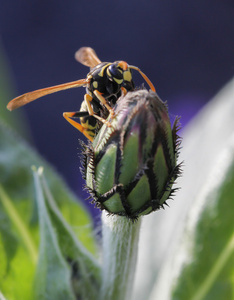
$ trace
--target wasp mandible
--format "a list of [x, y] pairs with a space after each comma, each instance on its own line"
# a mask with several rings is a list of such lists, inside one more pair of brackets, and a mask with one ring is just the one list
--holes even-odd
[[[108, 126], [112, 126], [101, 114], [105, 109], [113, 118], [115, 115], [113, 107], [118, 99], [121, 95], [134, 90], [134, 83], [132, 79], [132, 74], [131, 70], [137, 70], [148, 84], [151, 90], [155, 92], [155, 88], [147, 76], [137, 67], [128, 64], [124, 61], [116, 61], [112, 63], [106, 62], [101, 62], [93, 49], [89, 47], [82, 47], [74, 54], [77, 61], [86, 66], [90, 67], [90, 72], [88, 73], [86, 78], [46, 88], [41, 89], [24, 94], [15, 98], [8, 103], [7, 108], [11, 111], [46, 95], [71, 88], [86, 87], [86, 93], [83, 101], [81, 105], [80, 111], [74, 112], [64, 112], [63, 115], [68, 122], [81, 132], [91, 141], [93, 141], [97, 126], [97, 119]], [[80, 118], [80, 124], [73, 120], [73, 118]]]

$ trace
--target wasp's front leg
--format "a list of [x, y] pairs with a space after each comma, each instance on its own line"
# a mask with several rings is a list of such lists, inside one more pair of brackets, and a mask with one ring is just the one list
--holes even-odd
[[[110, 121], [109, 123], [106, 119], [105, 119], [99, 116], [94, 112], [91, 104], [93, 99], [91, 95], [87, 94], [85, 94], [84, 98], [85, 104], [86, 102], [87, 109], [89, 113], [89, 115], [94, 117], [100, 121], [104, 124], [105, 124], [109, 127], [111, 127]], [[111, 114], [112, 117], [112, 113], [113, 111], [113, 116], [115, 116], [113, 109], [106, 103], [109, 106], [110, 110], [108, 109]], [[106, 102], [105, 98], [98, 92], [104, 100]], [[100, 100], [99, 97], [98, 99]], [[110, 111], [111, 109], [111, 113]], [[96, 93], [95, 94], [96, 96]]]
[[115, 113], [112, 107], [108, 104], [106, 100], [98, 90], [94, 90], [93, 94], [94, 92], [94, 94], [98, 99], [107, 109], [108, 110], [111, 117], [111, 118], [115, 117]]

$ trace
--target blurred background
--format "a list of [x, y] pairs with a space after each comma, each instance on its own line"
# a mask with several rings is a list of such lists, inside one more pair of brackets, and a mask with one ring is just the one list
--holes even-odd
[[[168, 102], [170, 115], [172, 119], [177, 115], [181, 116], [181, 122], [183, 126], [233, 77], [234, 69], [234, 0], [210, 1], [212, 0], [174, 1], [139, 0], [131, 1], [88, 1], [34, 0], [8, 1], [0, 0], [0, 48], [9, 69], [9, 76], [14, 85], [13, 97], [36, 89], [85, 78], [89, 69], [73, 60], [75, 51], [82, 46], [92, 46], [102, 61], [124, 60], [141, 68], [153, 82], [161, 99]], [[80, 162], [79, 158], [80, 148], [78, 139], [86, 140], [82, 135], [66, 122], [62, 116], [62, 112], [79, 110], [85, 91], [84, 87], [53, 94], [39, 100], [21, 109], [26, 119], [30, 132], [28, 139], [41, 155], [51, 163], [62, 176], [71, 188], [82, 200], [88, 196], [82, 189], [83, 181], [79, 172]], [[85, 204], [94, 216], [98, 219], [98, 212], [86, 200]], [[143, 79], [134, 71], [135, 85], [142, 85]], [[13, 116], [18, 112], [12, 112]]]

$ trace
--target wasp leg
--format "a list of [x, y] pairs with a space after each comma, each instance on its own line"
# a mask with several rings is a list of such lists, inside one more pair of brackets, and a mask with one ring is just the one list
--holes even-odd
[[127, 94], [127, 89], [123, 87], [121, 87], [121, 91], [123, 97], [124, 96]]
[[86, 123], [84, 123], [80, 124], [70, 118], [77, 118], [90, 117], [89, 112], [77, 111], [79, 112], [65, 112], [63, 113], [63, 117], [73, 126], [82, 133], [92, 142], [93, 142], [95, 131], [96, 126], [93, 126], [88, 123], [88, 119]]
[[104, 124], [108, 126], [108, 127], [112, 127], [111, 123], [105, 119], [95, 114], [92, 116], [94, 117], [100, 121]]
[[[100, 121], [105, 124], [109, 127], [111, 127], [111, 124], [105, 119], [101, 117], [94, 113], [93, 109], [91, 105], [92, 100], [93, 100], [92, 96], [88, 95], [90, 94], [85, 94], [84, 99], [85, 102], [88, 110], [89, 115], [94, 117]], [[112, 108], [110, 107], [109, 107], [113, 113], [114, 114], [114, 112]], [[102, 95], [101, 97], [106, 101], [104, 97]], [[107, 105], [109, 106], [108, 103]], [[114, 116], [116, 115], [114, 115], [112, 115]]]
[[114, 111], [111, 107], [107, 102], [106, 100], [98, 90], [96, 90], [93, 92], [98, 99], [107, 109], [112, 118], [116, 116], [115, 115]]
[[95, 115], [94, 114], [93, 107], [92, 109], [91, 103], [93, 99], [91, 95], [87, 94], [85, 94], [84, 98], [84, 102], [82, 102], [86, 104], [86, 108], [88, 109], [88, 114], [91, 116]]
[[[97, 119], [108, 126], [109, 127], [111, 127], [111, 124], [106, 120], [95, 114], [94, 114], [91, 116], [88, 111], [80, 111], [76, 112], [65, 112], [63, 113], [63, 117], [73, 126], [82, 133], [92, 142], [93, 142], [95, 134], [96, 125], [91, 125], [89, 119], [89, 118], [93, 117]], [[71, 118], [86, 118], [86, 120], [85, 122], [81, 121], [81, 124], [78, 123]]]

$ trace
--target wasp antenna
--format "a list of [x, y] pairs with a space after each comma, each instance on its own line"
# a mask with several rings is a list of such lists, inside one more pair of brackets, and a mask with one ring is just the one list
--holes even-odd
[[156, 90], [153, 84], [147, 76], [137, 67], [133, 66], [129, 66], [130, 69], [133, 69], [138, 71], [145, 80], [149, 86], [152, 91], [155, 92], [156, 92]]

